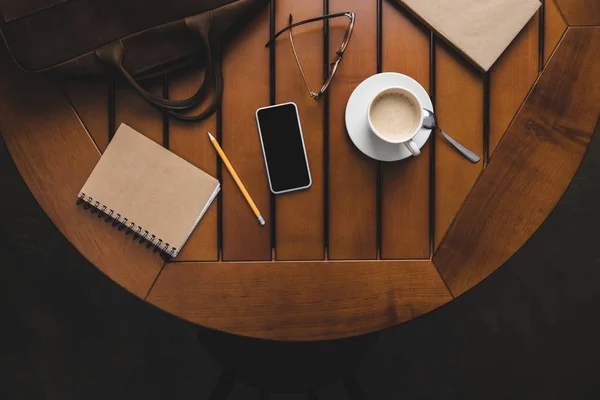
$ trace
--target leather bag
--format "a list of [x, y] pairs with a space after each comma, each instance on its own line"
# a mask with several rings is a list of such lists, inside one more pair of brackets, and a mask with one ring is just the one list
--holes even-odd
[[[269, 0], [8, 0], [0, 0], [0, 33], [11, 56], [23, 71], [32, 72], [50, 71], [63, 74], [100, 74], [117, 71], [148, 101], [160, 110], [182, 120], [202, 120], [213, 114], [220, 105], [222, 94], [221, 59], [221, 47], [246, 25]], [[141, 80], [162, 74], [194, 63], [206, 71], [204, 82], [191, 98], [179, 100], [163, 98], [150, 93], [139, 84]], [[199, 106], [207, 96], [208, 89], [211, 85], [215, 88], [212, 100], [207, 108], [196, 115], [188, 116], [186, 112]]]

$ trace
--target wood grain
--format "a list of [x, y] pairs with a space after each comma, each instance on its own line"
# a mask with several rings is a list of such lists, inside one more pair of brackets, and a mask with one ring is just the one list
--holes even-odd
[[[324, 152], [323, 148], [324, 122], [324, 100], [316, 101], [309, 96], [297, 67], [288, 37], [284, 35], [276, 43], [276, 103], [295, 102], [299, 111], [307, 154], [311, 171], [312, 185], [309, 190], [276, 196], [276, 260], [315, 260], [324, 258]], [[294, 28], [294, 42], [305, 72], [313, 90], [318, 90], [323, 82], [323, 22], [314, 23]], [[288, 26], [288, 17], [291, 13], [296, 22], [323, 14], [323, 0], [307, 0], [300, 2], [293, 0], [279, 0], [276, 6], [276, 31]]]
[[[93, 88], [70, 83], [61, 87], [42, 75], [27, 75], [18, 70], [7, 56], [0, 59], [0, 132], [17, 167], [36, 200], [68, 240], [105, 274], [134, 294], [171, 313], [204, 326], [241, 335], [283, 340], [322, 340], [358, 335], [396, 325], [432, 310], [477, 284], [513, 255], [544, 221], [568, 186], [583, 157], [600, 114], [600, 61], [600, 27], [570, 27], [560, 42], [566, 24], [551, 0], [546, 3], [544, 58], [548, 59], [555, 43], [561, 42], [538, 82], [496, 148], [490, 162], [481, 176], [482, 164], [472, 165], [436, 136], [435, 189], [435, 242], [441, 243], [432, 260], [392, 261], [323, 261], [234, 262], [240, 260], [271, 260], [270, 227], [261, 228], [226, 172], [223, 181], [223, 256], [233, 262], [192, 262], [168, 264], [160, 274], [163, 260], [75, 204], [76, 195], [101, 156], [91, 136], [105, 129], [101, 86]], [[376, 254], [376, 164], [354, 148], [344, 129], [345, 104], [353, 88], [376, 71], [376, 0], [358, 1], [331, 0], [331, 12], [349, 9], [357, 12], [357, 29], [330, 92], [330, 216], [330, 255], [334, 258], [374, 258]], [[223, 146], [265, 216], [269, 216], [270, 196], [254, 118], [256, 108], [269, 104], [269, 52], [263, 47], [268, 39], [268, 9], [228, 46], [224, 64]], [[436, 49], [437, 112], [443, 129], [481, 155], [483, 151], [483, 76], [442, 43]], [[382, 201], [382, 257], [421, 257], [422, 236], [407, 236], [387, 219], [400, 221], [405, 201], [414, 211], [418, 200], [425, 198], [427, 181], [415, 161], [384, 165]], [[427, 36], [384, 2], [383, 68], [409, 73], [426, 85], [427, 77], [418, 66], [428, 61], [422, 52]], [[508, 104], [516, 108], [526, 85], [522, 75], [532, 71], [532, 38], [518, 40], [504, 57], [515, 61], [500, 60], [491, 81], [501, 92], [493, 106], [498, 133], [510, 114]], [[318, 231], [313, 223], [300, 227], [285, 202], [278, 206], [278, 255], [291, 258], [317, 257]], [[117, 94], [117, 123], [123, 120], [162, 143], [162, 116], [123, 83]], [[171, 149], [206, 169], [215, 168], [215, 156], [196, 131], [215, 128], [214, 119], [192, 127], [171, 123]], [[216, 260], [215, 214], [203, 220], [213, 227], [200, 226], [190, 242], [186, 259]], [[278, 46], [278, 97], [298, 95], [299, 106], [305, 91], [292, 89], [301, 83], [292, 60], [281, 61], [285, 53]], [[306, 66], [320, 84], [317, 39], [299, 29], [297, 40]], [[182, 97], [197, 84], [199, 74], [191, 74], [172, 84], [172, 97]], [[318, 111], [310, 108], [311, 100], [300, 106], [306, 130], [319, 129]], [[332, 53], [340, 44], [344, 22], [332, 24], [330, 43]], [[573, 21], [575, 6], [588, 4], [588, 13], [597, 3], [559, 1]], [[301, 205], [318, 213], [318, 197], [313, 190]], [[279, 12], [291, 7], [297, 20], [304, 11], [290, 0], [281, 0]], [[322, 142], [309, 143], [311, 161]], [[413, 231], [426, 220], [409, 220]], [[99, 148], [107, 145], [98, 135]], [[153, 86], [160, 93], [162, 81]], [[294, 239], [300, 249], [292, 249]]]
[[538, 228], [552, 210], [572, 179], [584, 155], [600, 115], [600, 86], [595, 84], [600, 73], [600, 28], [570, 28], [520, 112], [499, 145], [493, 158], [476, 185], [434, 258], [435, 263], [454, 295], [462, 294], [490, 274], [515, 253]]
[[70, 77], [62, 81], [60, 85], [64, 90], [65, 94], [87, 130], [101, 152], [105, 150], [109, 142], [108, 114], [109, 100], [109, 80], [105, 78], [87, 79], [74, 77]]
[[567, 24], [560, 12], [554, 0], [545, 0], [544, 7], [545, 24], [544, 31], [544, 65], [547, 63], [567, 28]]
[[261, 227], [230, 175], [224, 168], [222, 183], [222, 210], [223, 260], [271, 260], [271, 250], [270, 193], [255, 118], [255, 112], [258, 108], [269, 105], [269, 51], [264, 47], [269, 39], [269, 10], [265, 8], [228, 46], [224, 56], [223, 74], [224, 78], [224, 90], [222, 110], [222, 140], [221, 145], [266, 221], [266, 226]]
[[[480, 156], [483, 156], [483, 76], [456, 52], [438, 40], [436, 47], [436, 110], [440, 125], [448, 134]], [[483, 168], [483, 162], [474, 165], [453, 148], [441, 135], [437, 134], [435, 138], [436, 142], [435, 167], [435, 215], [434, 244], [438, 246]]]
[[490, 116], [489, 139], [489, 154], [493, 157], [493, 153], [505, 132], [538, 76], [539, 66], [539, 11], [524, 28], [490, 70]]
[[424, 261], [326, 262], [224, 263], [198, 263], [170, 264], [165, 267], [147, 299], [151, 303], [164, 310], [197, 324], [221, 331], [264, 339], [313, 341], [346, 337], [363, 334], [396, 325], [430, 311], [452, 299], [431, 262]]
[[[413, 157], [399, 162], [382, 164], [382, 186], [381, 257], [385, 259], [408, 259], [429, 258], [430, 252], [429, 202], [430, 188], [430, 146], [429, 142], [422, 148], [420, 157]], [[403, 73], [417, 80], [425, 89], [429, 91], [430, 45], [429, 31], [424, 28], [405, 11], [385, 0], [382, 11], [382, 71]]]
[[[115, 128], [117, 130], [121, 123], [125, 123], [157, 143], [163, 145], [163, 115], [140, 95], [128, 82], [120, 78], [116, 80], [115, 99]], [[163, 96], [163, 77], [159, 77], [147, 81], [141, 82], [145, 89], [156, 95]]]
[[37, 201], [53, 222], [71, 243], [90, 261], [113, 280], [134, 294], [144, 298], [163, 264], [160, 258], [121, 232], [116, 231], [94, 215], [75, 204], [78, 193], [100, 157], [100, 153], [63, 94], [53, 82], [41, 75], [28, 75], [17, 69], [10, 59], [6, 58], [0, 66], [0, 130], [10, 153], [21, 175]]
[[558, 7], [565, 18], [569, 26], [586, 25], [592, 25], [596, 26], [600, 25], [600, 2], [597, 0], [555, 0]]
[[[206, 120], [192, 123], [179, 121], [172, 118], [169, 119], [169, 149], [176, 154], [214, 177], [217, 177], [217, 160], [216, 152], [208, 140], [207, 131], [217, 135], [217, 118], [216, 114]], [[209, 260], [218, 260], [218, 254], [218, 217], [218, 203], [216, 200], [207, 211], [178, 256], [176, 261]], [[169, 74], [168, 80], [169, 84], [169, 97], [175, 99], [187, 98], [194, 94], [200, 86], [204, 78], [204, 72], [193, 67], [186, 70]], [[195, 113], [206, 108], [212, 98], [213, 90], [199, 107], [190, 113]]]
[[[357, 15], [353, 36], [329, 90], [330, 101], [329, 108], [329, 255], [330, 259], [374, 259], [377, 255], [377, 163], [360, 152], [352, 143], [345, 128], [345, 108], [352, 91], [365, 79], [377, 73], [376, 39], [377, 29], [376, 0], [353, 0], [349, 1], [337, 0], [330, 0], [329, 4], [331, 13], [353, 10]], [[338, 19], [330, 23], [330, 39], [329, 43], [331, 60], [335, 59], [335, 53], [340, 48], [348, 19]]]

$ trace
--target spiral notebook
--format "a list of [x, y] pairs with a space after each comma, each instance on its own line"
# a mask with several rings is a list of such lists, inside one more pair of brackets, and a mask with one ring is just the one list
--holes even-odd
[[120, 230], [124, 230], [143, 243], [166, 256], [175, 258], [219, 192], [220, 184], [216, 179], [144, 136], [125, 124], [121, 124], [114, 137], [81, 190], [77, 202]]

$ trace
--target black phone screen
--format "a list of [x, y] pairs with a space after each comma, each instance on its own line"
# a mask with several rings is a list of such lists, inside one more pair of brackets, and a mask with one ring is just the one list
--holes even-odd
[[257, 118], [260, 131], [272, 192], [281, 192], [310, 186], [311, 180], [308, 162], [305, 152], [304, 144], [297, 110], [294, 104], [290, 103], [257, 110]]

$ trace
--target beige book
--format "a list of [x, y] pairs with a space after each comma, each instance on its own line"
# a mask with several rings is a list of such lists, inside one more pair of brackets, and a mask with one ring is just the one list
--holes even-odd
[[144, 136], [125, 124], [121, 124], [115, 135], [80, 192], [78, 202], [101, 212], [127, 231], [137, 235], [156, 247], [162, 252], [172, 257], [176, 256], [220, 190], [220, 184], [216, 179]]
[[539, 0], [395, 0], [402, 4], [461, 52], [482, 70], [487, 72], [541, 6]]

